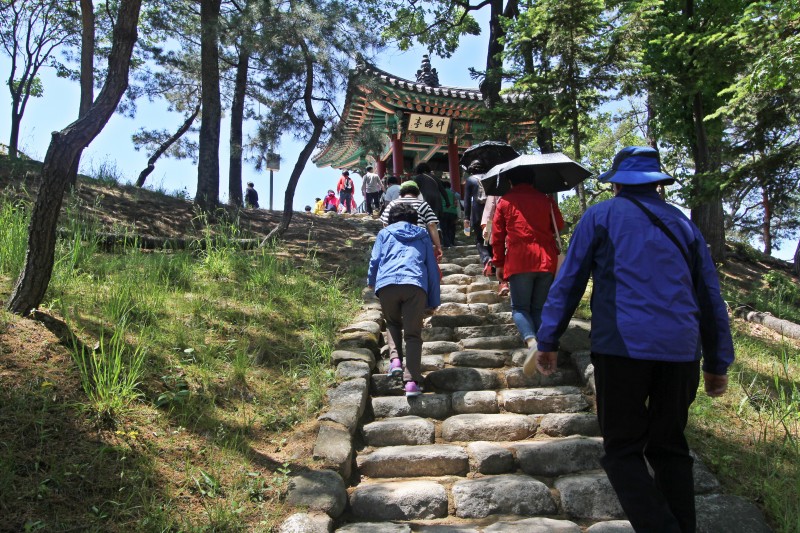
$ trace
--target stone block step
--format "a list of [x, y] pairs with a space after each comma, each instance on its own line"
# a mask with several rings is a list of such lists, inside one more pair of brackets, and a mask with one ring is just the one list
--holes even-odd
[[448, 362], [450, 365], [464, 367], [495, 368], [504, 367], [512, 362], [512, 353], [508, 350], [466, 350], [462, 351], [453, 352], [449, 355]]
[[[416, 481], [361, 484], [354, 489], [350, 496], [350, 506], [355, 517], [367, 520], [405, 520], [442, 518], [448, 516], [448, 500], [446, 488], [435, 481]], [[380, 523], [380, 527], [363, 529], [356, 526], [350, 529], [342, 528], [336, 531], [362, 532], [367, 533], [402, 531], [409, 531], [408, 526], [404, 529], [381, 529], [384, 525]]]
[[571, 367], [560, 367], [549, 376], [544, 376], [538, 373], [529, 377], [524, 375], [521, 367], [512, 367], [504, 371], [505, 382], [508, 388], [551, 387], [569, 385], [578, 385], [580, 382], [576, 370]]
[[603, 452], [601, 438], [587, 437], [570, 437], [515, 443], [511, 444], [510, 448], [515, 454], [517, 463], [522, 471], [533, 476], [555, 477], [584, 471], [601, 469], [600, 458]]
[[459, 274], [463, 273], [464, 266], [460, 265], [450, 262], [444, 262], [439, 264], [439, 268], [443, 276], [447, 276], [453, 274]]
[[502, 408], [508, 412], [525, 414], [572, 413], [588, 410], [589, 404], [579, 388], [572, 386], [556, 386], [545, 388], [515, 389], [506, 389], [500, 392], [500, 398], [499, 402]]
[[[450, 524], [437, 525], [425, 524], [414, 524], [413, 532], [418, 533], [581, 533], [581, 528], [572, 521], [540, 517], [513, 519], [505, 518], [492, 524], [485, 525], [486, 520], [481, 520], [476, 524], [472, 525]], [[335, 533], [412, 533], [411, 524], [386, 522], [362, 522], [348, 524], [337, 529]], [[629, 525], [627, 529], [592, 529], [593, 526], [586, 530], [591, 533], [632, 533], [633, 529]]]
[[449, 416], [452, 412], [451, 398], [450, 394], [436, 394], [426, 393], [419, 396], [410, 398], [403, 396], [395, 396], [373, 397], [371, 401], [374, 415], [376, 419], [404, 416], [412, 415], [424, 418], [443, 419]]
[[[475, 326], [456, 326], [452, 328], [455, 339], [460, 340], [487, 337], [519, 337], [518, 331], [512, 321], [504, 324], [477, 325]], [[521, 346], [521, 342], [517, 345]]]
[[549, 489], [545, 484], [526, 475], [512, 474], [507, 474], [460, 481], [455, 483], [452, 488], [456, 516], [463, 518], [483, 518], [493, 514], [509, 514], [529, 516], [544, 514], [556, 514], [557, 506]]
[[536, 430], [536, 423], [529, 417], [517, 414], [462, 414], [449, 417], [442, 424], [441, 432], [442, 438], [445, 442], [486, 441], [517, 441], [526, 439], [533, 436]]
[[463, 447], [454, 445], [433, 444], [413, 446], [393, 446], [378, 448], [370, 453], [360, 453], [357, 459], [357, 464], [361, 474], [372, 478], [401, 477], [432, 477], [452, 475], [461, 476], [466, 475], [469, 470], [469, 457]]
[[462, 368], [448, 368], [434, 371], [427, 375], [426, 380], [426, 385], [442, 391], [465, 391], [488, 390], [496, 389], [500, 387], [500, 381], [497, 373], [492, 370], [473, 368], [460, 367]]
[[518, 333], [510, 335], [468, 338], [462, 339], [460, 343], [463, 349], [517, 349], [525, 346], [525, 345]]
[[625, 515], [621, 507], [618, 499], [605, 473], [589, 473], [561, 477], [555, 480], [554, 487], [560, 492], [562, 510], [571, 517], [580, 519], [603, 520], [624, 519]]
[[435, 440], [435, 426], [431, 421], [415, 416], [405, 416], [373, 422], [363, 426], [362, 433], [366, 444], [373, 447], [407, 445], [418, 445], [433, 444]]

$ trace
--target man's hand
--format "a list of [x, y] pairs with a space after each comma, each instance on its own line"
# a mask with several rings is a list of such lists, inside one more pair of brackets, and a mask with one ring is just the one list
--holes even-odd
[[726, 392], [728, 383], [728, 375], [718, 375], [707, 372], [703, 373], [706, 394], [711, 397], [717, 397], [721, 396]]
[[496, 277], [498, 281], [504, 281], [504, 267], [495, 267], [495, 271]]
[[440, 263], [443, 256], [443, 252], [440, 246], [438, 245], [434, 245], [434, 252], [435, 258], [437, 263]]
[[470, 221], [466, 219], [463, 222], [464, 229], [466, 229], [470, 227]]
[[534, 355], [536, 362], [536, 369], [543, 375], [547, 376], [552, 374], [557, 369], [557, 352], [542, 352], [537, 350]]
[[482, 238], [485, 240], [487, 240], [489, 236], [488, 231], [488, 226], [486, 225], [482, 225]]

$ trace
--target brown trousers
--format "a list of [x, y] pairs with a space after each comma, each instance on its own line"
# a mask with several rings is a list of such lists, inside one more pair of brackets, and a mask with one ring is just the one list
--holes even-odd
[[[378, 295], [380, 300], [386, 322], [388, 341], [390, 352], [390, 359], [397, 358], [404, 362], [404, 382], [414, 381], [422, 385], [421, 363], [422, 343], [421, 334], [425, 309], [427, 302], [427, 295], [423, 289], [415, 285], [388, 285], [381, 288]], [[405, 339], [405, 359], [403, 355], [403, 343]]]

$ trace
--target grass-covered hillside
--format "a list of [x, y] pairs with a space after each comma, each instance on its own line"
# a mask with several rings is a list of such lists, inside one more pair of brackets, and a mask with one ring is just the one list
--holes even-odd
[[[80, 179], [78, 189], [65, 199], [54, 274], [42, 309], [28, 320], [0, 311], [0, 531], [272, 531], [286, 513], [282, 500], [290, 474], [313, 465], [311, 456], [316, 416], [333, 377], [329, 357], [337, 329], [356, 313], [366, 270], [367, 248], [359, 230], [342, 218], [320, 218], [297, 214], [285, 242], [266, 248], [246, 249], [240, 239], [264, 237], [279, 215], [264, 211], [222, 212], [214, 221], [195, 215], [186, 199], [116, 184], [110, 176]], [[728, 396], [713, 400], [699, 393], [690, 422], [690, 441], [726, 488], [759, 503], [777, 531], [800, 531], [800, 390], [800, 345], [760, 326], [733, 319], [737, 355]], [[748, 248], [736, 247], [720, 273], [726, 298], [733, 308], [743, 304], [800, 322], [800, 289], [784, 264], [766, 260]], [[23, 261], [32, 193], [37, 188], [35, 166], [11, 168], [0, 164], [0, 300], [6, 300]], [[185, 249], [140, 249], [142, 238], [183, 239]], [[129, 235], [111, 242], [107, 234]]]

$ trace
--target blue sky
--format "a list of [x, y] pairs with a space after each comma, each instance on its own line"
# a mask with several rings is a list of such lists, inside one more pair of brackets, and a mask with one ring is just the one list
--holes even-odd
[[[80, 172], [95, 176], [101, 167], [114, 168], [123, 182], [133, 182], [144, 167], [150, 154], [134, 150], [130, 135], [144, 125], [151, 129], [177, 130], [183, 119], [179, 114], [169, 112], [162, 101], [150, 102], [143, 100], [138, 103], [136, 118], [131, 119], [115, 114], [103, 130], [84, 152], [81, 162]], [[20, 136], [20, 149], [34, 159], [43, 160], [50, 140], [50, 133], [64, 128], [77, 117], [80, 90], [77, 82], [57, 78], [50, 69], [42, 72], [44, 96], [30, 100], [23, 119]], [[451, 58], [443, 59], [431, 56], [432, 66], [438, 70], [441, 85], [474, 87], [478, 84], [470, 78], [468, 69], [472, 67], [482, 70], [485, 66], [487, 35], [464, 38], [459, 49]], [[147, 178], [147, 185], [169, 191], [186, 189], [190, 196], [194, 195], [197, 178], [197, 168], [190, 160], [178, 161], [163, 157], [156, 163], [155, 171]], [[309, 160], [299, 181], [293, 205], [295, 210], [301, 211], [305, 205], [313, 205], [314, 198], [323, 196], [327, 189], [335, 187], [340, 172], [330, 168], [319, 169]], [[400, 77], [413, 80], [426, 50], [419, 48], [406, 52], [389, 49], [375, 59], [376, 66]], [[283, 209], [283, 198], [288, 178], [303, 144], [286, 135], [277, 151], [281, 154], [281, 170], [274, 174], [274, 209]], [[244, 162], [243, 181], [254, 181], [262, 208], [269, 208], [269, 171], [257, 172], [252, 164]], [[229, 114], [224, 114], [222, 124], [220, 154], [220, 188], [222, 200], [227, 200]], [[7, 145], [10, 131], [10, 97], [5, 87], [0, 93], [0, 142]], [[0, 59], [0, 73], [4, 79], [8, 77], [9, 59], [3, 55]], [[250, 130], [254, 132], [254, 124], [249, 124]], [[341, 87], [342, 98], [345, 90]]]

